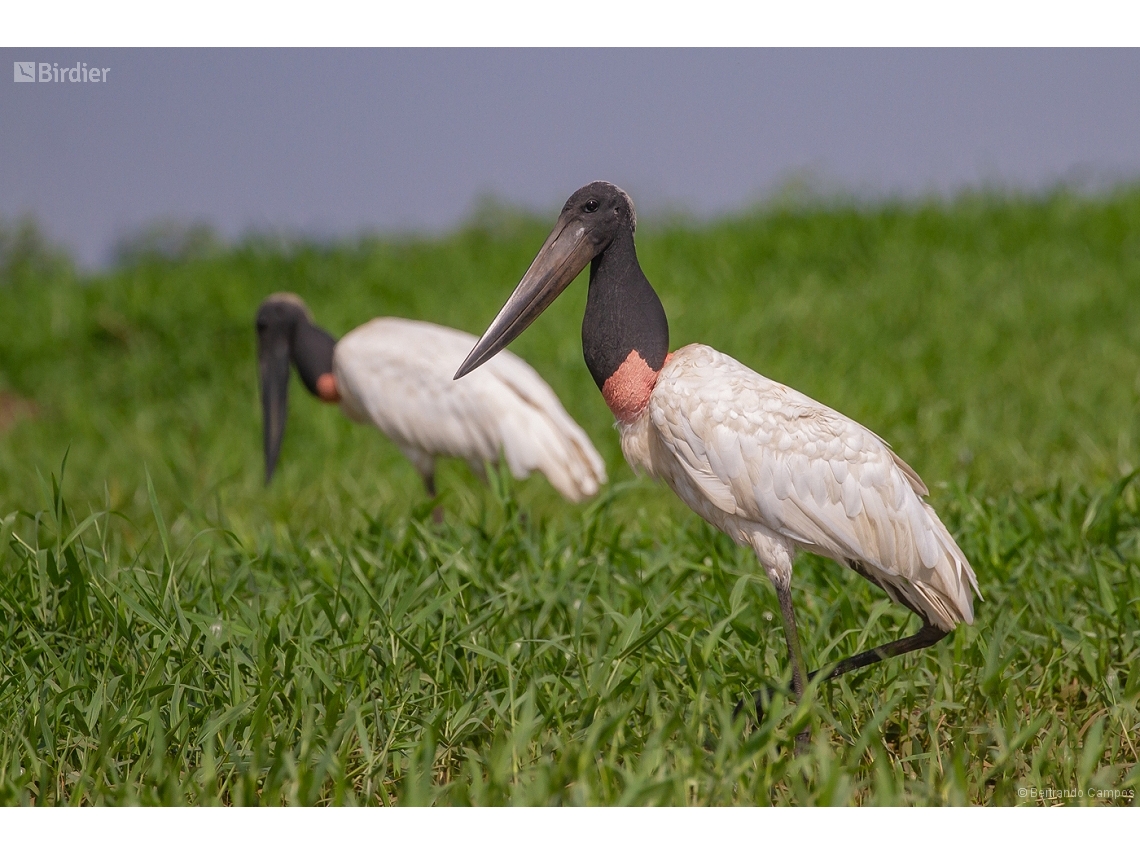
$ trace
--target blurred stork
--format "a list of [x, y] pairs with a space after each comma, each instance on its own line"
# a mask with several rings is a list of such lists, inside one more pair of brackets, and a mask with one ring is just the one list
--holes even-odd
[[481, 476], [484, 463], [505, 459], [513, 477], [521, 479], [538, 469], [565, 498], [577, 502], [595, 494], [606, 478], [603, 461], [584, 432], [565, 411], [554, 392], [525, 361], [506, 351], [489, 363], [490, 370], [469, 382], [453, 383], [451, 369], [476, 342], [471, 334], [425, 322], [391, 317], [376, 318], [349, 332], [339, 342], [315, 324], [305, 303], [295, 294], [280, 293], [269, 296], [258, 309], [256, 320], [267, 484], [274, 473], [285, 429], [290, 360], [308, 391], [326, 403], [338, 403], [350, 420], [372, 424], [389, 437], [419, 472], [430, 497], [436, 496], [434, 476], [436, 457], [461, 457]]
[[873, 432], [839, 413], [705, 345], [691, 344], [670, 354], [665, 310], [638, 263], [634, 240], [636, 217], [631, 197], [611, 183], [595, 182], [579, 189], [568, 199], [554, 228], [512, 295], [458, 370], [457, 379], [479, 367], [524, 331], [589, 263], [589, 288], [582, 333], [585, 362], [617, 420], [623, 453], [632, 468], [665, 480], [685, 503], [708, 522], [754, 551], [778, 595], [797, 699], [817, 672], [808, 673], [798, 636], [791, 595], [793, 557], [801, 550], [829, 557], [866, 578], [921, 618], [923, 626], [914, 634], [857, 654], [821, 670], [825, 680], [868, 664], [935, 644], [960, 623], [973, 623], [972, 593], [978, 586], [970, 564], [932, 508], [922, 500], [929, 492], [918, 475]]

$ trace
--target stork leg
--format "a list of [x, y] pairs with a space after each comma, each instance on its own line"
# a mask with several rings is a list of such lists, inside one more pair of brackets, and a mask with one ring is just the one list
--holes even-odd
[[[423, 475], [424, 486], [429, 498], [433, 500], [437, 498], [437, 492], [434, 477], [434, 469]], [[437, 505], [433, 508], [432, 515], [433, 523], [439, 525], [443, 523], [443, 510], [441, 506]]]
[[[808, 682], [814, 681], [820, 673], [826, 674], [822, 680], [829, 680], [860, 668], [903, 654], [926, 648], [936, 643], [946, 636], [948, 632], [925, 622], [918, 632], [910, 636], [880, 645], [870, 650], [861, 652], [845, 659], [829, 667], [808, 673]], [[763, 706], [767, 699], [764, 692], [755, 692], [754, 697], [758, 720], [763, 718]], [[795, 688], [795, 672], [793, 672], [793, 691], [800, 697], [800, 691]], [[742, 709], [742, 704], [737, 706], [737, 713]]]
[[810, 674], [809, 681], [814, 679], [821, 672], [825, 674], [824, 680], [831, 679], [859, 668], [903, 654], [926, 648], [936, 643], [949, 633], [925, 621], [923, 626], [913, 635], [880, 645], [870, 650], [860, 652], [833, 665]]
[[[806, 672], [805, 664], [795, 619], [790, 586], [790, 574], [786, 577], [770, 574], [778, 596], [789, 655], [792, 666], [793, 691], [798, 702], [802, 697], [805, 685], [804, 676]], [[795, 736], [795, 752], [798, 756], [810, 745], [810, 730], [806, 727]], [[760, 699], [756, 698], [758, 711]]]
[[776, 582], [776, 588], [793, 674], [793, 691], [798, 701], [802, 696], [805, 684], [803, 675], [806, 671], [805, 664], [795, 619], [790, 587], [790, 583]]

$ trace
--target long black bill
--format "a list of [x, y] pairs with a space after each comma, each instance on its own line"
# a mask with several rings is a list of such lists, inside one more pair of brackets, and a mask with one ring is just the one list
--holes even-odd
[[460, 367], [453, 379], [459, 379], [489, 360], [508, 345], [540, 315], [591, 261], [597, 251], [584, 224], [570, 215], [564, 215], [559, 220], [520, 282], [501, 310]]
[[268, 484], [274, 472], [282, 442], [287, 414], [287, 400], [290, 368], [289, 337], [288, 330], [274, 324], [258, 331], [258, 358], [262, 408], [266, 482]]

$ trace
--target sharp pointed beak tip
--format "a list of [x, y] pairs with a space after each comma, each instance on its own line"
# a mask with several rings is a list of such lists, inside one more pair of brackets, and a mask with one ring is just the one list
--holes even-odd
[[453, 377], [453, 381], [457, 381], [465, 376], [473, 370], [475, 366], [470, 364], [471, 362], [470, 354], [461, 365]]
[[452, 379], [456, 381], [466, 376], [488, 361], [507, 345], [496, 346], [486, 341], [487, 333], [478, 341], [459, 368]]

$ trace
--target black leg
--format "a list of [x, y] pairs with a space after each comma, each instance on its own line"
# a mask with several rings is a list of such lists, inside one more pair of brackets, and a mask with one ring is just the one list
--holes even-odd
[[[790, 578], [785, 583], [773, 579], [779, 601], [788, 650], [792, 665], [792, 686], [797, 702], [802, 698], [805, 685], [804, 676], [806, 672], [804, 659], [795, 620], [790, 587]], [[810, 730], [806, 728], [795, 735], [795, 752], [798, 756], [810, 745]], [[757, 697], [758, 712], [761, 705]]]
[[[927, 623], [914, 635], [887, 643], [851, 656], [828, 668], [810, 672], [808, 676], [808, 682], [814, 681], [821, 672], [825, 674], [823, 681], [829, 680], [865, 666], [903, 654], [926, 648], [936, 643], [949, 633]], [[758, 718], [762, 718], [764, 701], [770, 699], [771, 692], [760, 691], [754, 694]], [[795, 693], [794, 682], [791, 691]], [[742, 708], [738, 704], [737, 713]]]
[[805, 666], [795, 620], [790, 588], [790, 584], [775, 583], [775, 585], [780, 606], [790, 660], [792, 665], [793, 679], [793, 690], [798, 701], [802, 696], [805, 684], [804, 678]]
[[941, 629], [930, 624], [924, 624], [920, 630], [913, 635], [884, 644], [844, 659], [832, 666], [813, 672], [809, 675], [809, 681], [815, 679], [818, 674], [825, 673], [824, 680], [831, 679], [859, 668], [903, 654], [926, 648], [936, 643], [947, 635], [947, 631]]
[[[946, 636], [948, 632], [930, 624], [924, 624], [917, 633], [856, 654], [828, 667], [808, 674], [808, 682], [814, 681], [821, 672], [825, 681], [840, 676], [856, 669], [900, 655], [932, 646]], [[804, 684], [800, 675], [803, 661], [791, 603], [790, 589], [776, 585], [789, 651], [793, 665], [793, 682], [791, 690], [797, 699], [801, 698]], [[765, 702], [770, 700], [772, 694], [764, 689], [754, 693], [753, 698], [758, 722], [763, 720]], [[796, 736], [796, 750], [799, 754], [808, 743], [809, 733], [805, 730]], [[735, 714], [739, 714], [744, 706], [742, 702], [736, 706]]]
[[[437, 494], [433, 471], [423, 476], [425, 489], [429, 497], [433, 500], [437, 498]], [[439, 525], [443, 523], [443, 510], [441, 506], [437, 505], [433, 508], [432, 515], [433, 523]]]

